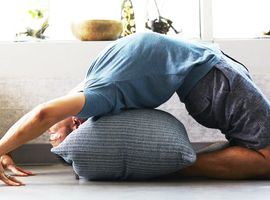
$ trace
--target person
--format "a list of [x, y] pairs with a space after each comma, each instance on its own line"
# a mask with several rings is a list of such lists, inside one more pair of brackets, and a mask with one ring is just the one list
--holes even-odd
[[[188, 176], [204, 176], [216, 178], [239, 179], [258, 177], [266, 177], [270, 175], [270, 138], [268, 132], [270, 125], [270, 106], [268, 100], [253, 82], [246, 68], [240, 63], [222, 53], [218, 47], [193, 41], [188, 41], [154, 33], [138, 33], [117, 40], [103, 50], [91, 64], [85, 78], [83, 91], [72, 93], [39, 105], [24, 116], [10, 128], [0, 141], [0, 155], [6, 154], [24, 143], [37, 137], [49, 129], [51, 133], [51, 141], [53, 145], [57, 145], [64, 139], [67, 134], [78, 127], [82, 119], [86, 119], [92, 116], [100, 116], [108, 114], [116, 114], [127, 109], [154, 108], [164, 103], [176, 92], [192, 117], [201, 124], [207, 127], [219, 129], [226, 136], [231, 146], [222, 150], [199, 155], [195, 164], [179, 172]], [[23, 184], [12, 177], [7, 177], [1, 168], [0, 179], [8, 185], [20, 185]]]

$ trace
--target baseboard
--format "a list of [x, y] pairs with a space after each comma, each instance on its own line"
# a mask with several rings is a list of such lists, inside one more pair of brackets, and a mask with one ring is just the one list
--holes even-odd
[[53, 147], [49, 144], [25, 144], [10, 153], [16, 164], [27, 165], [45, 165], [56, 164], [62, 162], [60, 158], [51, 152], [50, 149]]
[[[49, 150], [53, 147], [49, 144], [27, 144], [18, 148], [12, 152], [11, 151], [11, 155], [16, 163], [20, 165], [49, 165], [53, 164], [62, 163], [62, 159], [57, 156]], [[205, 147], [213, 143], [214, 142], [206, 142], [200, 143], [202, 142], [191, 143], [193, 147], [196, 152]]]

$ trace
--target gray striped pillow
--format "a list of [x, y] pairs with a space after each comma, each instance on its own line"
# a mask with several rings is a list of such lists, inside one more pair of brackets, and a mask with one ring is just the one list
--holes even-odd
[[59, 146], [52, 149], [52, 152], [59, 155], [68, 162], [72, 163], [75, 173], [81, 177], [90, 180], [139, 180], [152, 178], [175, 172], [194, 163], [196, 158], [196, 155], [189, 141], [183, 124], [170, 114], [157, 110], [143, 109], [141, 110], [133, 110], [125, 111], [117, 115], [107, 116], [103, 116], [97, 120], [89, 119], [76, 130], [71, 133]]

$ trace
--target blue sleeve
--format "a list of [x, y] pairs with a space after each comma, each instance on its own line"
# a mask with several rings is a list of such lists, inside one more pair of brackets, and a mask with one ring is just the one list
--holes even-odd
[[82, 109], [76, 116], [82, 118], [88, 118], [94, 116], [98, 116], [107, 114], [111, 112], [113, 108], [113, 95], [112, 98], [110, 98], [105, 94], [102, 93], [102, 91], [88, 89], [83, 92], [85, 96], [85, 103]]

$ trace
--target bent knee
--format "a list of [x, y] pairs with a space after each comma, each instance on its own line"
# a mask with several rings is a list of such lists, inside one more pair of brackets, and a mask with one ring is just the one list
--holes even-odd
[[256, 151], [258, 152], [263, 156], [264, 160], [264, 164], [263, 169], [264, 167], [265, 172], [268, 176], [269, 178], [270, 176], [270, 145], [266, 146], [266, 147]]
[[259, 153], [263, 155], [265, 159], [270, 161], [270, 145], [267, 146], [261, 149], [257, 150]]

